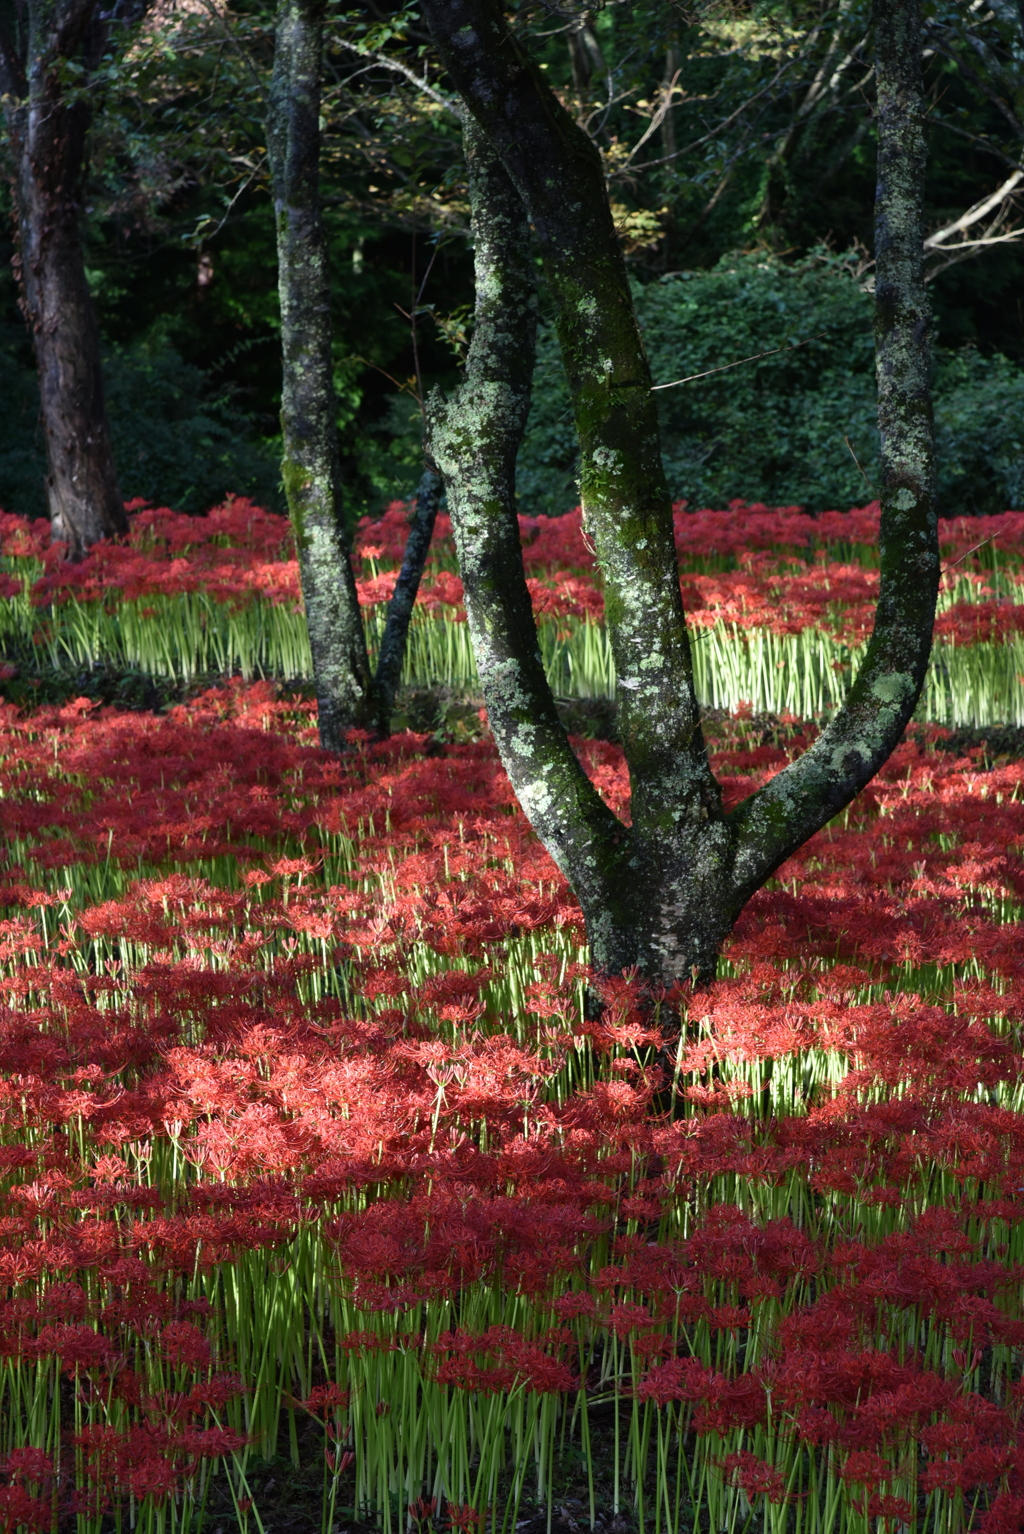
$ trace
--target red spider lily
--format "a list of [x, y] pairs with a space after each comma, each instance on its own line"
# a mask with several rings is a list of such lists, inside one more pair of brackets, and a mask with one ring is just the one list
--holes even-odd
[[410, 1521], [420, 1528], [436, 1516], [438, 1508], [437, 1499], [419, 1498], [408, 1505], [408, 1513]]
[[329, 1414], [347, 1408], [351, 1394], [335, 1384], [329, 1383], [315, 1387], [301, 1403], [302, 1407], [315, 1417], [325, 1417]]
[[[716, 986], [661, 1002], [682, 1015], [679, 1120], [658, 1112], [656, 1079], [637, 1060], [653, 1044], [630, 980], [610, 985], [599, 1025], [576, 1020], [579, 969], [562, 954], [579, 922], [557, 872], [528, 835], [486, 740], [436, 759], [409, 737], [328, 760], [311, 742], [311, 714], [262, 687], [217, 689], [161, 719], [80, 708], [0, 713], [0, 782], [9, 837], [0, 935], [0, 1252], [0, 1353], [16, 1367], [67, 1372], [78, 1410], [123, 1412], [113, 1437], [81, 1439], [97, 1506], [135, 1489], [156, 1501], [241, 1440], [216, 1425], [244, 1389], [221, 1316], [220, 1264], [273, 1286], [304, 1249], [338, 1312], [336, 1384], [302, 1403], [329, 1421], [333, 1470], [346, 1463], [341, 1418], [368, 1368], [418, 1370], [418, 1388], [488, 1393], [539, 1392], [553, 1413], [613, 1357], [635, 1372], [637, 1398], [686, 1420], [690, 1445], [783, 1422], [796, 1447], [826, 1446], [871, 1517], [899, 1518], [894, 1464], [915, 1440], [924, 1454], [918, 1486], [940, 1499], [980, 1489], [998, 1528], [1019, 1488], [1018, 1399], [998, 1360], [1022, 1342], [1013, 1245], [1024, 1208], [1024, 1138], [1015, 1109], [1024, 980], [1017, 930], [996, 909], [1024, 897], [1024, 772], [906, 743], [845, 820], [813, 840], [742, 916]], [[764, 781], [800, 742], [760, 747], [753, 762], [722, 724], [716, 753], [727, 787]], [[596, 742], [584, 757], [603, 793], [621, 806], [629, 785], [617, 747]], [[505, 940], [540, 951], [513, 1005], [504, 999]], [[727, 1466], [751, 1496], [780, 1493], [779, 1471], [754, 1459]], [[482, 1295], [500, 1296], [517, 1327], [459, 1326]], [[102, 892], [76, 905], [59, 864], [90, 866]], [[730, 590], [769, 593], [778, 572], [748, 560]], [[784, 1073], [800, 1080], [827, 1056], [833, 1073], [785, 1106]], [[725, 521], [683, 513], [679, 533], [718, 535]], [[42, 1483], [9, 1467], [4, 1492], [34, 1494]], [[244, 876], [220, 883], [209, 860], [231, 855]], [[905, 959], [940, 975], [913, 995]], [[531, 550], [573, 532], [536, 528]], [[789, 517], [793, 545], [817, 532]], [[212, 1309], [181, 1303], [208, 1285]], [[545, 591], [570, 590], [531, 565]], [[929, 1368], [906, 1337], [927, 1337]]]
[[727, 1455], [719, 1463], [723, 1469], [732, 1474], [735, 1484], [751, 1499], [763, 1495], [770, 1504], [779, 1505], [793, 1499], [787, 1492], [785, 1475], [750, 1452], [743, 1451]]
[[0, 1473], [6, 1474], [12, 1483], [18, 1484], [22, 1483], [40, 1485], [49, 1481], [55, 1471], [52, 1457], [39, 1449], [29, 1446], [9, 1450], [0, 1467]]
[[24, 1530], [29, 1534], [48, 1534], [53, 1522], [53, 1508], [51, 1499], [32, 1496], [22, 1485], [0, 1487], [0, 1526], [6, 1534]]
[[992, 1501], [977, 1523], [978, 1534], [1019, 1534], [1024, 1524], [1024, 1495], [1007, 1493], [1000, 1493]]
[[469, 1534], [484, 1523], [486, 1514], [473, 1509], [470, 1505], [464, 1505], [448, 1503], [445, 1509], [445, 1518], [450, 1528], [460, 1530], [464, 1534]]
[[839, 1471], [842, 1480], [871, 1488], [892, 1478], [894, 1473], [892, 1466], [878, 1454], [871, 1451], [863, 1450], [849, 1453]]
[[325, 1461], [332, 1473], [339, 1477], [343, 1475], [355, 1462], [356, 1455], [351, 1451], [345, 1451], [338, 1455], [330, 1450], [325, 1450]]

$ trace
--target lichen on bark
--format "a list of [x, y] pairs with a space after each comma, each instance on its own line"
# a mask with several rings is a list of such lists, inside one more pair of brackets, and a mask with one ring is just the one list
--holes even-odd
[[389, 608], [376, 672], [371, 669], [343, 517], [333, 365], [327, 242], [319, 200], [320, 112], [324, 10], [323, 0], [279, 0], [267, 127], [275, 210], [282, 348], [282, 477], [295, 535], [317, 697], [320, 743], [326, 750], [342, 750], [352, 726], [363, 726], [386, 736], [403, 662], [410, 619], [437, 512], [440, 483], [428, 467], [421, 481], [403, 564]]
[[267, 134], [274, 197], [282, 344], [282, 477], [295, 534], [317, 696], [320, 742], [325, 749], [340, 750], [352, 725], [374, 725], [378, 720], [370, 666], [342, 518], [326, 240], [319, 203], [320, 105], [324, 7], [320, 0], [280, 0], [276, 28], [274, 63], [270, 87]]
[[[727, 816], [709, 766], [699, 717], [649, 375], [596, 149], [560, 104], [504, 19], [499, 0], [423, 0], [423, 10], [442, 60], [467, 109], [466, 133], [477, 273], [476, 326], [464, 383], [450, 402], [433, 402], [433, 448], [448, 488], [474, 646], [494, 733], [513, 787], [540, 837], [572, 884], [585, 914], [593, 962], [611, 971], [635, 964], [652, 983], [712, 978], [719, 950], [743, 905], [788, 855], [853, 798], [897, 744], [918, 700], [928, 659], [939, 572], [933, 485], [927, 310], [921, 273], [922, 107], [918, 3], [878, 3], [876, 17], [879, 108], [876, 334], [883, 471], [880, 598], [866, 657], [844, 705], [811, 750]], [[514, 462], [525, 419], [533, 351], [528, 226], [532, 226], [553, 298], [580, 446], [582, 504], [604, 579], [607, 621], [616, 663], [620, 729], [632, 787], [631, 825], [621, 824], [595, 793], [561, 729], [540, 663], [515, 521]]]

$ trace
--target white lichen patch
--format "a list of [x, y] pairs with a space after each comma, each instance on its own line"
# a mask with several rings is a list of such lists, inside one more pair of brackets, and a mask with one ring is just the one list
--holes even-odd
[[900, 702], [912, 692], [914, 684], [913, 677], [905, 673], [891, 673], [877, 679], [871, 686], [871, 693], [882, 702]]

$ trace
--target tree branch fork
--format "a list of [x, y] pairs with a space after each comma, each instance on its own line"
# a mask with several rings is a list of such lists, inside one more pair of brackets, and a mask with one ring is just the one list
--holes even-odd
[[[650, 377], [610, 214], [600, 157], [506, 26], [499, 0], [424, 0], [423, 10], [449, 78], [464, 103], [477, 287], [476, 323], [463, 383], [451, 398], [429, 405], [431, 449], [446, 483], [475, 653], [494, 737], [519, 802], [581, 901], [596, 969], [616, 974], [635, 966], [652, 986], [712, 979], [721, 945], [746, 901], [797, 848], [851, 801], [895, 748], [917, 703], [927, 667], [939, 570], [929, 390], [930, 341], [923, 278], [923, 106], [918, 0], [879, 0], [875, 14], [880, 146], [876, 222], [876, 342], [882, 467], [881, 584], [873, 635], [848, 698], [811, 748], [736, 808], [726, 814], [701, 731]], [[515, 516], [515, 456], [528, 412], [536, 302], [532, 228], [552, 295], [579, 439], [581, 502], [606, 589], [606, 620], [617, 666], [620, 730], [632, 787], [632, 824], [617, 819], [586, 775], [558, 719], [540, 659]]]

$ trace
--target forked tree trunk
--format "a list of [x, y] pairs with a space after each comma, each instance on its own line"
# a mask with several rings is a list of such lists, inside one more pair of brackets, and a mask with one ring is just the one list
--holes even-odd
[[78, 62], [97, 24], [95, 0], [52, 4], [31, 0], [27, 7], [28, 33], [24, 62], [18, 55], [9, 34], [0, 35], [0, 86], [14, 164], [14, 201], [22, 308], [33, 337], [40, 387], [41, 411], [48, 456], [47, 496], [54, 540], [66, 541], [71, 558], [79, 558], [95, 541], [127, 531], [127, 520], [117, 480], [104, 401], [96, 317], [86, 277], [81, 232], [86, 136], [91, 116], [84, 80], [70, 88], [64, 75], [69, 62]]
[[[560, 105], [505, 23], [499, 0], [423, 0], [423, 11], [449, 75], [468, 109], [466, 135], [476, 252], [477, 315], [464, 383], [451, 400], [433, 402], [431, 448], [447, 485], [465, 587], [467, 612], [492, 729], [515, 792], [542, 840], [571, 883], [583, 907], [594, 965], [612, 973], [634, 965], [653, 983], [711, 979], [722, 943], [746, 901], [803, 842], [853, 799], [897, 745], [921, 693], [930, 649], [939, 568], [929, 385], [929, 323], [922, 278], [921, 195], [924, 165], [918, 0], [879, 0], [876, 16], [880, 148], [876, 214], [876, 336], [882, 459], [881, 586], [872, 638], [846, 701], [809, 751], [727, 815], [708, 763], [695, 691], [651, 382], [596, 149]], [[540, 660], [515, 520], [514, 461], [526, 418], [532, 362], [531, 222], [554, 300], [579, 441], [581, 501], [603, 577], [607, 620], [616, 666], [619, 727], [632, 783], [632, 825], [621, 824], [589, 782], [558, 721]]]
[[313, 661], [321, 746], [340, 751], [352, 726], [371, 728], [386, 736], [405, 649], [407, 630], [436, 515], [441, 483], [430, 469], [423, 475], [403, 566], [389, 612], [376, 676], [372, 673], [343, 520], [333, 366], [327, 242], [319, 203], [320, 105], [323, 47], [324, 0], [279, 0], [267, 132], [275, 208], [282, 343], [282, 474], [297, 546], [302, 590]]

